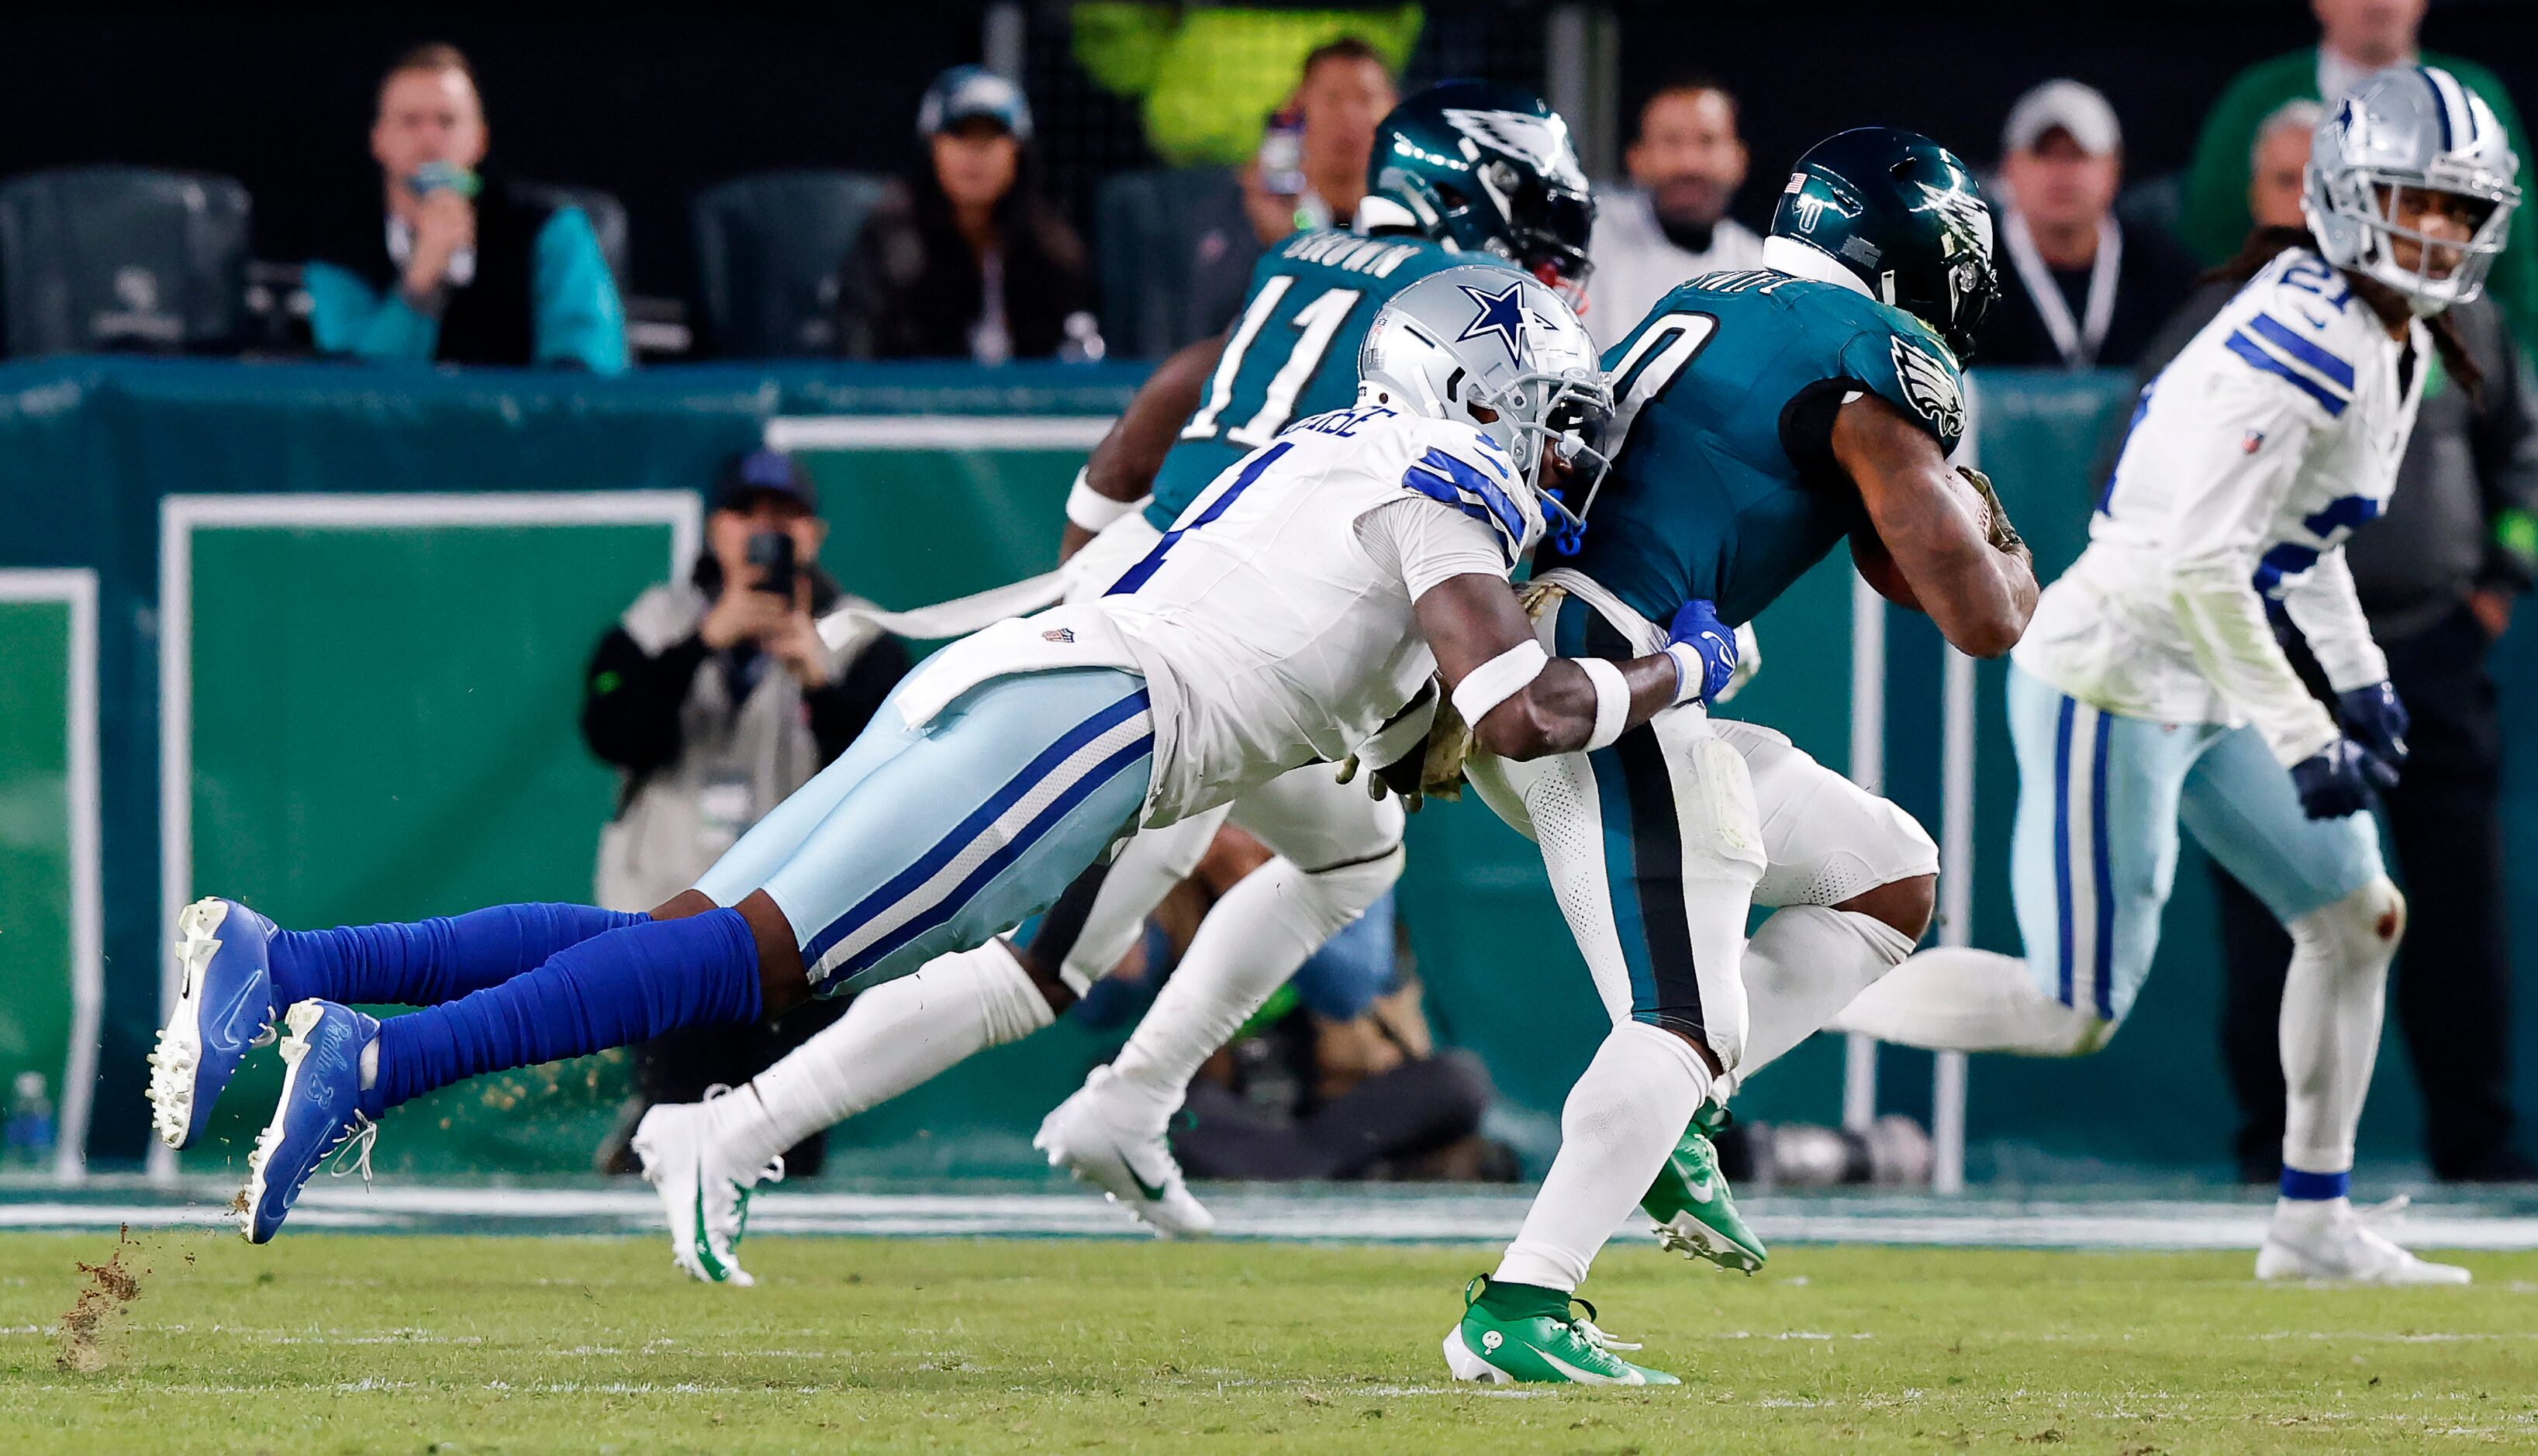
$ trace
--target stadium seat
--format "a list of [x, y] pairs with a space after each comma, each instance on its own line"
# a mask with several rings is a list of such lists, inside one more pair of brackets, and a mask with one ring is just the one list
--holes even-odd
[[109, 351], [180, 352], [218, 349], [235, 342], [242, 328], [251, 202], [243, 185], [226, 176], [120, 166], [40, 170], [0, 183], [0, 299], [5, 301], [7, 354], [14, 356]]
[[629, 289], [628, 217], [624, 204], [612, 193], [593, 188], [524, 181], [512, 182], [512, 191], [523, 200], [552, 208], [578, 207], [588, 220], [622, 298]]
[[768, 358], [830, 355], [835, 350], [836, 278], [841, 262], [888, 183], [882, 177], [849, 171], [792, 170], [745, 175], [710, 188], [694, 199], [692, 214], [699, 272], [699, 301], [710, 353], [724, 358]]
[[[1142, 169], [1113, 175], [1101, 186], [1096, 203], [1096, 249], [1102, 289], [1102, 335], [1115, 357], [1159, 359], [1191, 342], [1222, 330], [1238, 307], [1251, 261], [1260, 251], [1237, 208], [1227, 204], [1237, 195], [1226, 168]], [[1217, 253], [1236, 253], [1229, 283], [1221, 266], [1209, 276], [1221, 286], [1202, 290], [1200, 274], [1210, 232], [1224, 234]]]

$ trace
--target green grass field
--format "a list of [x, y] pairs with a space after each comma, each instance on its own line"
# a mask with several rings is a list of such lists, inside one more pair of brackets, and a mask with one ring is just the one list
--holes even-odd
[[114, 1241], [92, 1234], [0, 1237], [0, 1447], [15, 1451], [1085, 1450], [1725, 1452], [2058, 1447], [2111, 1453], [2538, 1446], [2538, 1255], [2473, 1256], [2473, 1290], [2391, 1292], [2257, 1287], [2246, 1256], [1790, 1248], [1751, 1281], [1682, 1264], [1634, 1242], [1607, 1254], [1592, 1286], [1607, 1325], [1688, 1381], [1674, 1391], [1484, 1393], [1447, 1382], [1436, 1347], [1485, 1250], [1026, 1241], [752, 1240], [757, 1290], [702, 1289], [676, 1278], [661, 1246], [629, 1239], [300, 1236], [263, 1250], [208, 1233], [146, 1235], [125, 1255], [140, 1289], [100, 1329], [88, 1374], [62, 1368], [59, 1323]]

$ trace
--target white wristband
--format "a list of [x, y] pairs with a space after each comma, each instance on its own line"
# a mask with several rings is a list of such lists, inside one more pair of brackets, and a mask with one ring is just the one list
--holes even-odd
[[1599, 751], [1613, 744], [1622, 734], [1630, 712], [1631, 692], [1620, 666], [1608, 660], [1599, 658], [1572, 659], [1585, 672], [1596, 692], [1596, 708], [1594, 725], [1585, 748], [1589, 752]]
[[1116, 520], [1141, 508], [1151, 500], [1151, 496], [1132, 502], [1122, 502], [1103, 496], [1090, 487], [1086, 469], [1079, 469], [1066, 502], [1065, 515], [1069, 522], [1089, 532], [1098, 533]]
[[1698, 651], [1687, 643], [1668, 643], [1662, 652], [1673, 660], [1678, 670], [1679, 684], [1672, 701], [1677, 704], [1702, 698], [1708, 666]]
[[1465, 723], [1474, 727], [1493, 709], [1525, 688], [1547, 668], [1550, 657], [1538, 640], [1528, 639], [1474, 669], [1454, 689], [1451, 701]]

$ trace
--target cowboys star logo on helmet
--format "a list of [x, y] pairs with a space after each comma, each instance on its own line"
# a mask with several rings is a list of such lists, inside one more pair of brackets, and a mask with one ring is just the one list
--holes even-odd
[[1565, 120], [1556, 114], [1538, 116], [1515, 111], [1445, 107], [1443, 117], [1475, 145], [1522, 158], [1555, 182], [1583, 192], [1588, 185], [1570, 140]]
[[1460, 286], [1461, 292], [1478, 304], [1478, 311], [1457, 336], [1458, 343], [1494, 335], [1504, 348], [1511, 363], [1522, 363], [1524, 335], [1527, 326], [1521, 297], [1521, 280], [1511, 280], [1503, 291], [1495, 293], [1468, 285]]

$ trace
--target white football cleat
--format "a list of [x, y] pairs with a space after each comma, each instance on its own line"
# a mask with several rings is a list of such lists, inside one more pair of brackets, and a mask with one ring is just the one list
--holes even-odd
[[2260, 1281], [2304, 1281], [2386, 1287], [2469, 1285], [2473, 1277], [2466, 1268], [2425, 1261], [2366, 1224], [2362, 1216], [2345, 1203], [2323, 1216], [2294, 1220], [2277, 1211], [2257, 1255], [2255, 1274]]
[[710, 1133], [705, 1102], [690, 1104], [656, 1104], [640, 1119], [630, 1146], [641, 1161], [642, 1174], [661, 1198], [678, 1267], [701, 1282], [752, 1287], [756, 1281], [739, 1263], [735, 1249], [745, 1233], [749, 1201], [758, 1182], [782, 1180], [781, 1158], [757, 1170], [737, 1170], [728, 1166]]
[[1166, 1238], [1204, 1237], [1214, 1231], [1215, 1218], [1190, 1192], [1162, 1131], [1145, 1132], [1128, 1099], [1116, 1091], [1113, 1069], [1106, 1065], [1093, 1069], [1084, 1087], [1048, 1114], [1034, 1140], [1034, 1147], [1045, 1153], [1052, 1167], [1064, 1167], [1105, 1191], [1105, 1196]]

